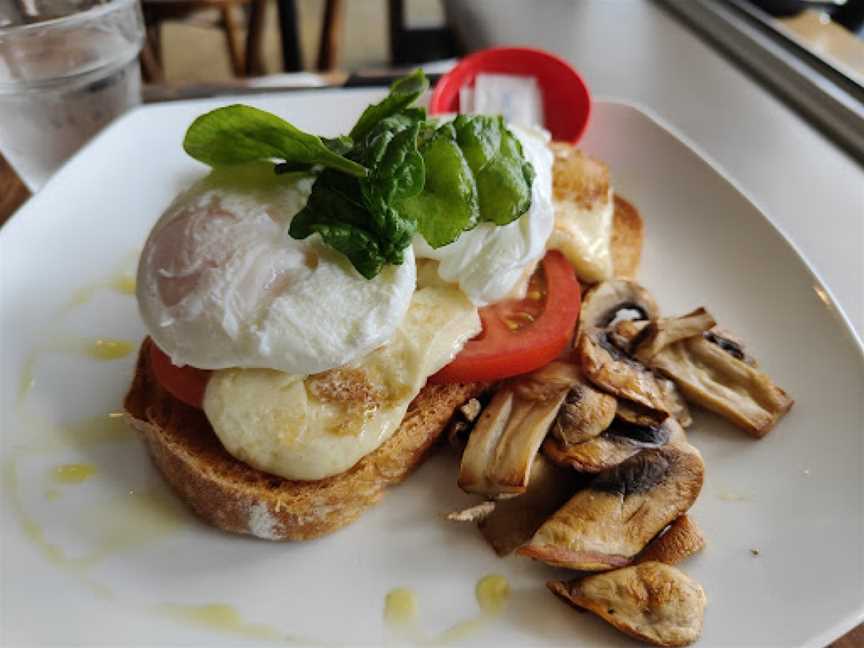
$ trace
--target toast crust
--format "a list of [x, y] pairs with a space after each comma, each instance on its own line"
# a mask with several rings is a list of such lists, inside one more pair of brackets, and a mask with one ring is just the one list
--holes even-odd
[[611, 252], [615, 277], [623, 279], [635, 279], [640, 262], [644, 236], [644, 223], [638, 211], [630, 202], [615, 194], [614, 202], [613, 229], [611, 243]]
[[458, 406], [483, 392], [484, 384], [427, 385], [411, 404], [400, 427], [391, 438], [344, 473], [317, 481], [292, 481], [259, 471], [235, 459], [223, 448], [202, 411], [181, 403], [161, 388], [151, 372], [149, 347], [153, 342], [147, 337], [141, 346], [133, 382], [124, 402], [128, 422], [142, 437], [156, 466], [174, 491], [198, 515], [211, 524], [226, 531], [251, 535], [272, 540], [304, 540], [324, 535], [352, 522], [367, 508], [379, 500], [387, 487], [400, 482], [423, 460]]

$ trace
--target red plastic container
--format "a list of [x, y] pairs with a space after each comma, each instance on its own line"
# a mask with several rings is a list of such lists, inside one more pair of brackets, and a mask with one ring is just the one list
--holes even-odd
[[558, 56], [542, 50], [524, 47], [501, 47], [478, 51], [464, 58], [448, 73], [439, 80], [432, 92], [429, 107], [430, 114], [459, 112], [459, 90], [465, 85], [472, 85], [478, 73], [496, 73], [535, 77], [540, 87], [544, 106], [545, 126], [551, 133], [554, 140], [577, 142], [583, 134], [588, 124], [591, 110], [591, 99], [587, 85], [575, 69]]

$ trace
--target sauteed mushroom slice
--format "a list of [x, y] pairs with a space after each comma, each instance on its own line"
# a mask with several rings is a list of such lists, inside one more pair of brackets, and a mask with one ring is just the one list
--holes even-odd
[[[742, 343], [727, 332], [714, 328], [701, 334], [681, 340], [667, 346], [653, 357], [650, 363], [652, 369], [673, 380], [686, 399], [718, 414], [757, 438], [764, 437], [795, 402], [763, 372], [756, 368], [756, 362], [744, 352]], [[646, 326], [642, 322], [625, 322], [618, 323], [610, 337], [619, 348], [639, 343], [641, 330]]]
[[494, 511], [483, 518], [479, 525], [481, 533], [499, 556], [506, 556], [528, 541], [544, 521], [559, 508], [586, 482], [586, 478], [572, 471], [556, 467], [542, 455], [538, 455], [533, 464], [530, 482], [525, 493], [518, 497], [496, 501]]
[[609, 427], [615, 415], [618, 403], [614, 397], [597, 390], [581, 380], [569, 389], [551, 429], [552, 433], [563, 446], [568, 446], [586, 441], [597, 436]]
[[674, 381], [686, 398], [724, 417], [756, 438], [762, 438], [791, 407], [794, 401], [763, 372], [742, 361], [701, 335], [674, 343], [653, 357], [651, 366]]
[[636, 402], [654, 410], [665, 411], [666, 405], [660, 388], [653, 373], [641, 363], [623, 352], [611, 342], [607, 331], [597, 329], [583, 330], [577, 345], [577, 354], [582, 371], [592, 384], [603, 390], [616, 396]]
[[634, 342], [638, 342], [641, 338], [640, 333], [646, 329], [651, 322], [645, 321], [625, 320], [615, 324], [608, 332], [608, 339], [614, 346], [625, 354], [632, 355], [635, 346]]
[[[685, 442], [676, 442], [654, 449], [646, 449], [614, 468], [598, 475], [585, 490], [580, 491], [540, 527], [528, 544], [520, 549], [519, 553], [556, 566], [585, 571], [598, 571], [626, 565], [669, 523], [690, 508], [701, 490], [704, 474], [704, 464], [697, 450]], [[670, 418], [670, 425], [678, 425]]]
[[753, 367], [758, 367], [757, 361], [747, 353], [744, 342], [739, 338], [729, 331], [716, 326], [703, 334], [706, 340], [718, 346], [733, 357]]
[[591, 611], [619, 630], [635, 638], [655, 645], [673, 647], [690, 645], [701, 636], [707, 599], [703, 589], [698, 583], [676, 568], [659, 562], [652, 561], [629, 567], [586, 577], [580, 580], [547, 582], [547, 587], [555, 594], [572, 605]]
[[458, 448], [464, 447], [471, 430], [483, 407], [481, 401], [476, 398], [472, 398], [457, 409], [447, 428], [446, 436], [451, 447]]
[[702, 550], [706, 543], [704, 535], [694, 520], [685, 513], [672, 522], [668, 528], [652, 541], [647, 546], [638, 556], [637, 562], [656, 561], [671, 565], [675, 565]]
[[693, 421], [688, 407], [684, 398], [673, 381], [667, 378], [658, 377], [657, 380], [663, 394], [664, 401], [670, 414], [675, 417], [680, 425], [685, 428], [689, 427]]
[[618, 399], [616, 410], [616, 418], [619, 420], [637, 427], [656, 427], [661, 425], [670, 415], [665, 411], [660, 411], [646, 407], [635, 402], [622, 399]]
[[532, 463], [570, 387], [579, 380], [579, 370], [575, 365], [563, 362], [553, 362], [537, 372], [503, 384], [476, 421], [462, 457], [458, 484], [463, 490], [495, 499], [515, 496], [524, 492], [529, 482]]
[[677, 341], [699, 335], [715, 326], [716, 322], [710, 314], [702, 307], [680, 317], [666, 318], [651, 321], [641, 333], [634, 354], [636, 358], [644, 364], [648, 365], [653, 357], [667, 346]]
[[460, 511], [451, 512], [446, 516], [448, 520], [458, 522], [480, 522], [494, 512], [497, 503], [491, 501], [485, 501]]
[[580, 329], [585, 330], [592, 328], [607, 328], [622, 311], [635, 311], [639, 320], [653, 320], [659, 318], [659, 308], [650, 293], [636, 282], [617, 279], [601, 282], [587, 292], [583, 299], [580, 317]]
[[602, 435], [588, 441], [570, 446], [564, 446], [557, 439], [547, 438], [543, 445], [543, 453], [554, 463], [559, 466], [569, 468], [579, 472], [595, 474], [616, 466], [642, 451], [640, 447], [627, 443], [613, 436]]
[[544, 442], [543, 450], [547, 457], [559, 466], [571, 468], [584, 473], [598, 473], [612, 468], [631, 458], [645, 448], [652, 447], [659, 447], [669, 442], [673, 430], [672, 426], [654, 422], [644, 425], [616, 419], [610, 428], [597, 437], [581, 443], [569, 446], [562, 445], [559, 440], [551, 437]]

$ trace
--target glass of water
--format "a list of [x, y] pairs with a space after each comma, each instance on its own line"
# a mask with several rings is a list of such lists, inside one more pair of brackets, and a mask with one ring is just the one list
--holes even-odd
[[0, 150], [32, 191], [38, 190], [60, 165], [112, 119], [140, 101], [140, 74], [137, 58], [143, 43], [144, 28], [138, 0], [111, 0], [97, 5], [88, 0], [0, 0]]

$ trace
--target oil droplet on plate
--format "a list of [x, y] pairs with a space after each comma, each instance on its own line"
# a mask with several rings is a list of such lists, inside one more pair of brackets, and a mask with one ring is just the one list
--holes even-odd
[[384, 619], [389, 625], [396, 626], [402, 626], [410, 624], [417, 620], [417, 603], [416, 596], [413, 591], [405, 588], [396, 588], [387, 593], [385, 598]]
[[22, 368], [19, 380], [19, 387], [17, 399], [17, 403], [19, 407], [23, 404], [36, 382], [34, 373], [37, 356], [36, 351], [31, 351], [27, 357]]
[[432, 643], [437, 644], [445, 644], [464, 640], [482, 631], [486, 626], [503, 612], [511, 592], [509, 583], [505, 576], [490, 574], [480, 579], [475, 586], [475, 597], [482, 614], [458, 623], [441, 633]]
[[137, 258], [137, 252], [131, 256], [129, 260], [124, 263], [124, 268], [108, 278], [98, 280], [81, 287], [74, 292], [71, 297], [65, 308], [70, 309], [83, 306], [90, 302], [98, 291], [104, 289], [109, 289], [123, 295], [134, 295], [136, 288], [136, 282], [134, 274], [127, 269], [132, 261]]
[[90, 417], [67, 423], [55, 423], [33, 412], [21, 411], [19, 415], [19, 426], [23, 432], [22, 437], [26, 442], [19, 445], [20, 450], [26, 452], [45, 452], [63, 448], [79, 450], [104, 444], [133, 441], [136, 435], [127, 423], [123, 412], [115, 412], [105, 415]]
[[503, 610], [510, 596], [510, 586], [508, 580], [503, 576], [494, 574], [490, 574], [479, 580], [475, 588], [475, 597], [480, 608], [484, 613], [495, 615], [500, 614]]
[[480, 632], [487, 625], [487, 618], [481, 617], [472, 618], [458, 623], [443, 632], [434, 639], [431, 643], [434, 645], [447, 644], [462, 641]]
[[104, 338], [97, 338], [95, 341], [85, 343], [84, 348], [85, 354], [92, 358], [99, 360], [107, 361], [119, 359], [128, 355], [135, 349], [135, 345], [131, 342], [125, 340], [121, 340]]
[[157, 607], [158, 612], [177, 621], [211, 630], [252, 639], [277, 640], [285, 639], [285, 635], [274, 628], [266, 625], [247, 623], [234, 607], [223, 604], [187, 605], [175, 604], [163, 604]]
[[161, 487], [153, 489], [135, 490], [117, 495], [106, 502], [94, 507], [80, 517], [79, 521], [84, 528], [97, 531], [98, 543], [88, 554], [80, 559], [83, 563], [92, 564], [119, 553], [151, 542], [163, 537], [178, 529], [189, 521], [188, 514], [174, 495]]
[[82, 571], [84, 566], [81, 561], [68, 557], [61, 547], [47, 540], [43, 529], [28, 513], [22, 502], [18, 486], [18, 478], [16, 465], [14, 457], [8, 457], [2, 464], [2, 481], [3, 489], [11, 504], [12, 510], [16, 517], [24, 535], [31, 544], [36, 547], [47, 561], [59, 568], [70, 571], [78, 576], [83, 584], [91, 588], [94, 593], [101, 598], [106, 599], [112, 598], [113, 594], [108, 587], [89, 578]]
[[119, 273], [110, 280], [110, 287], [117, 292], [126, 295], [134, 295], [136, 291], [136, 278], [130, 273]]
[[722, 489], [717, 494], [718, 499], [729, 502], [748, 502], [752, 500], [752, 494], [747, 492], [740, 492], [727, 489]]
[[57, 483], [66, 484], [77, 484], [86, 481], [96, 473], [96, 467], [90, 464], [64, 464], [55, 467], [52, 473], [53, 480]]
[[126, 441], [134, 438], [134, 433], [128, 425], [122, 412], [112, 412], [106, 415], [85, 418], [75, 422], [64, 424], [60, 426], [62, 436], [70, 446], [83, 447], [109, 442]]

